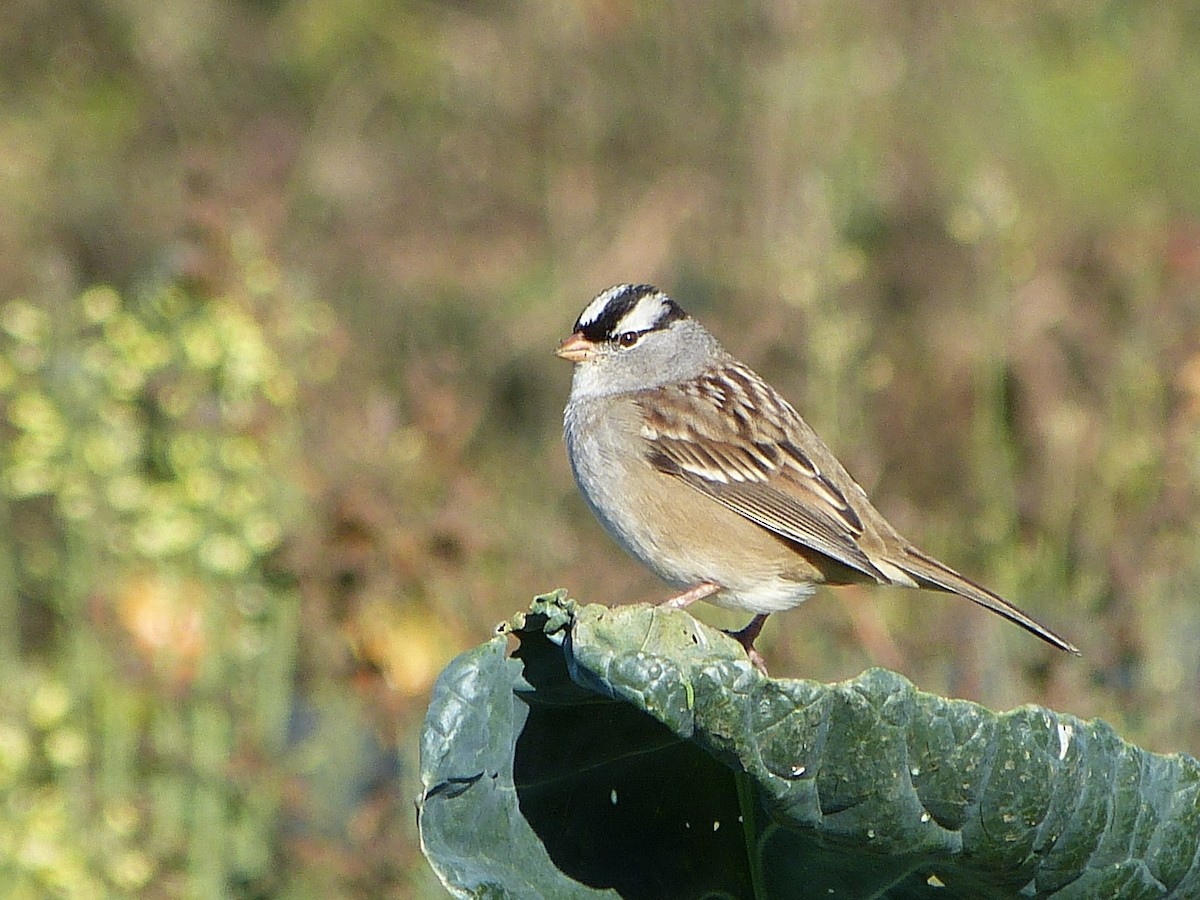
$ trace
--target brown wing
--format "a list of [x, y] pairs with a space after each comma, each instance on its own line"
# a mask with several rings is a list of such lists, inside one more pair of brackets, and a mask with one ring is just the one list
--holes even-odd
[[[646, 392], [640, 403], [649, 461], [661, 472], [680, 479], [735, 512], [778, 535], [812, 549], [879, 582], [942, 590], [963, 596], [1021, 626], [1059, 648], [1078, 654], [1074, 646], [1005, 600], [906, 543], [872, 508], [865, 494], [807, 424], [783, 398], [742, 365], [729, 359], [716, 373], [686, 384], [665, 386]], [[868, 546], [885, 541], [895, 545], [893, 555], [869, 557], [859, 540], [866, 535]]]
[[735, 512], [778, 535], [815, 550], [881, 583], [892, 581], [873, 564], [856, 540], [864, 533], [862, 521], [844, 493], [830, 476], [850, 481], [839, 465], [836, 473], [823, 472], [799, 443], [818, 448], [821, 455], [833, 459], [817, 436], [786, 401], [747, 368], [731, 360], [717, 372], [685, 384], [663, 386], [644, 393], [640, 401], [649, 460], [659, 471], [676, 477]]

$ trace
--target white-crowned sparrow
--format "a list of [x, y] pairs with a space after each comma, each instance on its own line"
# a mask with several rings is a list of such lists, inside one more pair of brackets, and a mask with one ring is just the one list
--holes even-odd
[[752, 645], [768, 614], [798, 605], [812, 593], [816, 584], [868, 582], [938, 590], [960, 595], [1014, 622], [1058, 648], [1077, 654], [1076, 648], [996, 594], [971, 581], [914, 547], [885, 520], [819, 437], [784, 398], [752, 370], [729, 355], [711, 334], [666, 295], [652, 286], [620, 284], [600, 293], [583, 311], [556, 354], [576, 364], [564, 419], [565, 442], [576, 481], [594, 513], [618, 543], [682, 593], [665, 602], [679, 608], [699, 599], [756, 614], [750, 624], [736, 635], [757, 665], [763, 663]]

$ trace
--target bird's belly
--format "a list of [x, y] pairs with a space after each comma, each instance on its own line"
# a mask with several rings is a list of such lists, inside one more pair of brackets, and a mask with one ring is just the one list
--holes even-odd
[[[584, 453], [569, 447], [576, 481], [591, 509], [616, 542], [672, 586], [682, 590], [706, 581], [717, 584], [723, 589], [708, 600], [716, 605], [761, 614], [792, 608], [810, 596], [821, 575], [777, 537], [670, 476], [654, 470], [641, 454], [592, 452]], [[594, 430], [587, 433], [604, 438]]]

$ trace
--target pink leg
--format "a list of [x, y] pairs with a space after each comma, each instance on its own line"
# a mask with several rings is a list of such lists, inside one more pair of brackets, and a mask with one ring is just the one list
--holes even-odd
[[719, 585], [709, 582], [702, 582], [680, 594], [663, 601], [661, 605], [669, 608], [682, 609], [694, 602], [708, 597], [722, 589]]
[[727, 633], [743, 646], [751, 662], [766, 676], [767, 671], [764, 659], [754, 646], [754, 642], [760, 633], [767, 618], [767, 614], [761, 614], [755, 616], [748, 625], [739, 631]]

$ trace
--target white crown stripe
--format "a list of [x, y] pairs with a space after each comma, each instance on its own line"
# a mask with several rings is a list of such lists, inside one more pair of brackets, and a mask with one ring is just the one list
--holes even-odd
[[614, 333], [618, 334], [626, 332], [642, 332], [651, 330], [669, 313], [666, 296], [659, 292], [643, 296], [619, 321]]
[[579, 327], [585, 327], [599, 320], [609, 303], [617, 296], [630, 289], [633, 285], [627, 284], [618, 284], [601, 293], [588, 305], [578, 319]]

